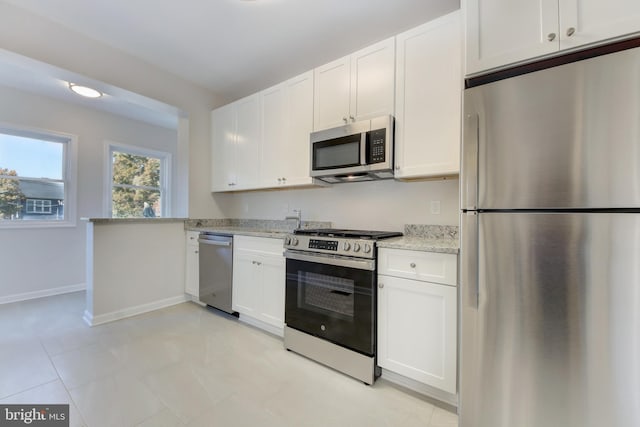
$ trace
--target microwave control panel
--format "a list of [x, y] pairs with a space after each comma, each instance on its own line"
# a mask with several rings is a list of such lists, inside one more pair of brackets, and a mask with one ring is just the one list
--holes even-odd
[[368, 132], [367, 145], [367, 155], [366, 162], [367, 164], [380, 163], [384, 162], [386, 159], [386, 129], [379, 129]]

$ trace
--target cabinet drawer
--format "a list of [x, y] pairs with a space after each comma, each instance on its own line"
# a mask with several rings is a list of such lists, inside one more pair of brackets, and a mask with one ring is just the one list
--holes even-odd
[[234, 235], [234, 249], [257, 252], [273, 254], [282, 256], [283, 252], [283, 240], [275, 238], [257, 237], [252, 236]]
[[457, 282], [457, 255], [453, 254], [394, 249], [380, 248], [378, 258], [379, 262], [378, 269], [378, 273], [391, 276], [456, 286]]

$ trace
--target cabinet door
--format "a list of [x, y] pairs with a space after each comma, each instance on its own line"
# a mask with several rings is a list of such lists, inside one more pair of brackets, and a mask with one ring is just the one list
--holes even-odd
[[233, 256], [232, 303], [232, 308], [239, 313], [255, 318], [258, 314], [258, 307], [260, 303], [261, 293], [261, 279], [255, 254], [250, 251], [239, 250], [235, 247]]
[[260, 264], [262, 284], [262, 297], [260, 305], [260, 310], [259, 319], [278, 328], [284, 328], [285, 281], [285, 258], [281, 255], [279, 256], [263, 256], [260, 260]]
[[234, 149], [236, 129], [236, 117], [234, 104], [230, 104], [212, 111], [211, 118], [211, 163], [212, 167], [211, 176], [211, 191], [226, 191], [232, 189], [235, 180], [234, 159]]
[[560, 0], [560, 22], [559, 31], [561, 38], [560, 48], [565, 49], [640, 31], [640, 2], [636, 0]]
[[233, 189], [246, 189], [257, 188], [259, 184], [260, 170], [261, 129], [260, 124], [260, 118], [259, 97], [257, 93], [248, 97], [236, 102], [236, 121], [235, 162], [236, 176], [237, 182]]
[[313, 70], [260, 93], [261, 95], [262, 147], [262, 159], [261, 186], [268, 188], [311, 184], [312, 180], [309, 175], [310, 141], [309, 136], [313, 129]]
[[335, 127], [346, 124], [349, 114], [350, 90], [350, 58], [348, 56], [314, 69], [314, 130], [318, 130]]
[[462, 26], [460, 12], [455, 12], [399, 35], [396, 41], [397, 55], [395, 145], [395, 174], [397, 178], [435, 177], [458, 174], [460, 159], [460, 128], [462, 85]]
[[466, 0], [466, 36], [467, 56], [466, 73], [470, 74], [558, 51], [560, 47], [558, 31], [558, 0]]
[[286, 116], [286, 94], [285, 92], [286, 86], [281, 84], [261, 92], [261, 114], [262, 136], [262, 153], [261, 184], [265, 187], [274, 187], [282, 185], [282, 181], [283, 173], [282, 169], [286, 162], [282, 159], [286, 156], [287, 139]]
[[367, 119], [383, 115], [393, 114], [394, 110], [395, 58], [395, 38], [391, 38], [366, 48], [351, 55], [351, 92], [349, 121]]
[[310, 175], [310, 134], [313, 130], [313, 83], [314, 75], [311, 71], [285, 82], [285, 112], [287, 133], [285, 145], [280, 153], [282, 171], [282, 175], [285, 180], [283, 184], [288, 186], [310, 184], [312, 181]]
[[431, 283], [380, 275], [378, 280], [379, 284], [378, 295], [378, 362], [381, 367], [453, 394], [456, 390], [457, 337], [456, 288], [452, 286], [438, 285]]
[[187, 232], [186, 241], [186, 251], [185, 274], [185, 293], [189, 294], [197, 298], [199, 297], [199, 257], [198, 232]]

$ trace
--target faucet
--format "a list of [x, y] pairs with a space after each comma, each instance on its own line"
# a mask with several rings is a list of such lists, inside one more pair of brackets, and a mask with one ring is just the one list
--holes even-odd
[[287, 216], [286, 215], [285, 220], [295, 219], [296, 221], [296, 229], [300, 229], [301, 225], [301, 210], [299, 209], [293, 209], [293, 212], [296, 214], [292, 216]]

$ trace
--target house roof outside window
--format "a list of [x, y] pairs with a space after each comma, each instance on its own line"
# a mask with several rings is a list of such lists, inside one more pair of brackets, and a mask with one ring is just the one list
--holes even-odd
[[64, 200], [64, 187], [63, 183], [57, 182], [51, 182], [27, 180], [22, 179], [20, 182], [20, 191], [24, 194], [26, 199], [48, 199], [55, 200], [53, 199]]

